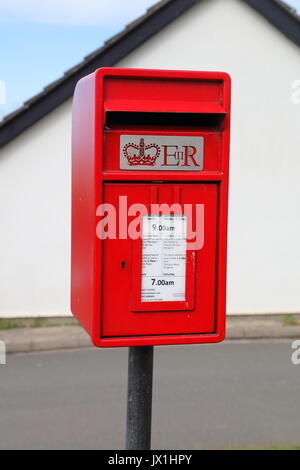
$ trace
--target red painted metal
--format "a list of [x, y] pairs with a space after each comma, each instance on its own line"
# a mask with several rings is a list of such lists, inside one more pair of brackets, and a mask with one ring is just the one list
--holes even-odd
[[[228, 193], [230, 131], [230, 78], [226, 73], [147, 70], [105, 68], [99, 70], [80, 81], [76, 87], [73, 106], [73, 118], [72, 219], [72, 265], [71, 308], [73, 313], [91, 336], [94, 344], [99, 347], [108, 347], [204, 343], [220, 342], [225, 338]], [[186, 302], [140, 302], [141, 293], [142, 240], [118, 239], [100, 241], [96, 235], [96, 229], [100, 219], [96, 214], [97, 208], [103, 202], [117, 205], [120, 194], [128, 196], [128, 203], [144, 203], [147, 207], [155, 198], [161, 203], [173, 203], [176, 198], [180, 199], [180, 203], [205, 204], [205, 229], [203, 250], [187, 252]], [[120, 138], [122, 134], [135, 135], [188, 136], [200, 136], [204, 138], [204, 171], [134, 171], [120, 170], [119, 158]], [[154, 123], [144, 125], [126, 123], [126, 114], [133, 113], [186, 113], [195, 115], [195, 124], [187, 126], [169, 125], [167, 121], [159, 126]], [[107, 127], [107, 113], [124, 113], [124, 123]], [[196, 124], [198, 115], [202, 115], [201, 125]]]

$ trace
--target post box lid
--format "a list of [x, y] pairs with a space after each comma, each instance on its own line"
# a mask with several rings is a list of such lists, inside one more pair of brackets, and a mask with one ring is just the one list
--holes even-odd
[[145, 110], [150, 113], [161, 112], [168, 113], [166, 112], [174, 113], [172, 112], [181, 113], [192, 113], [215, 114], [226, 114], [225, 108], [220, 103], [197, 101], [199, 102], [181, 101], [174, 101], [158, 99], [144, 100], [142, 102], [139, 100], [116, 100], [110, 99], [105, 102], [104, 107], [104, 112], [145, 112]]

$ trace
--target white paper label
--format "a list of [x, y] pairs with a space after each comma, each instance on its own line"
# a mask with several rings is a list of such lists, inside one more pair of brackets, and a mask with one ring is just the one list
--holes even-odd
[[186, 244], [187, 220], [186, 216], [178, 215], [151, 215], [143, 217], [142, 278], [142, 293], [141, 298], [142, 302], [186, 301]]

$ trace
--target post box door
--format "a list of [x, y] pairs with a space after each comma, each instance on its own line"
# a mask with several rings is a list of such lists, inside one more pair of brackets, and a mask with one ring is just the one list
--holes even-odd
[[[103, 269], [101, 315], [101, 337], [141, 336], [215, 333], [215, 302], [217, 227], [218, 183], [144, 183], [104, 183], [103, 202], [116, 210], [116, 218], [115, 237], [103, 239], [102, 261]], [[203, 246], [186, 251], [186, 258], [182, 257], [183, 245], [181, 241], [166, 244], [169, 250], [165, 268], [171, 277], [157, 277], [156, 271], [151, 278], [151, 269], [161, 263], [159, 251], [161, 245], [156, 241], [153, 250], [158, 250], [155, 262], [151, 261], [149, 269], [145, 268], [145, 261], [150, 244], [144, 244], [145, 234], [141, 238], [133, 239], [128, 236], [127, 227], [121, 219], [121, 215], [130, 208], [134, 213], [138, 208], [137, 204], [142, 204], [147, 208], [150, 225], [155, 226], [157, 214], [151, 214], [151, 204], [180, 205], [190, 205], [195, 223], [196, 205], [203, 206], [203, 219], [197, 222], [203, 224]], [[190, 222], [178, 216], [175, 225], [180, 228]], [[162, 211], [161, 217], [166, 227], [169, 214]], [[136, 213], [128, 217], [128, 225], [136, 219]], [[150, 279], [145, 283], [145, 277], [150, 269]], [[169, 260], [176, 258], [174, 265]], [[153, 290], [148, 287], [154, 282]], [[142, 225], [147, 220], [143, 216]], [[176, 256], [176, 249], [180, 251]]]

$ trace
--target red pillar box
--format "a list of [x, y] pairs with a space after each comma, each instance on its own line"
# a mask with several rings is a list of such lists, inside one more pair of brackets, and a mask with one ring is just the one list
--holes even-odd
[[76, 88], [73, 107], [72, 235], [72, 311], [90, 335], [94, 344], [99, 347], [156, 345], [221, 342], [225, 336], [226, 290], [226, 267], [230, 122], [230, 77], [224, 73], [114, 69], [104, 68], [80, 80]]

